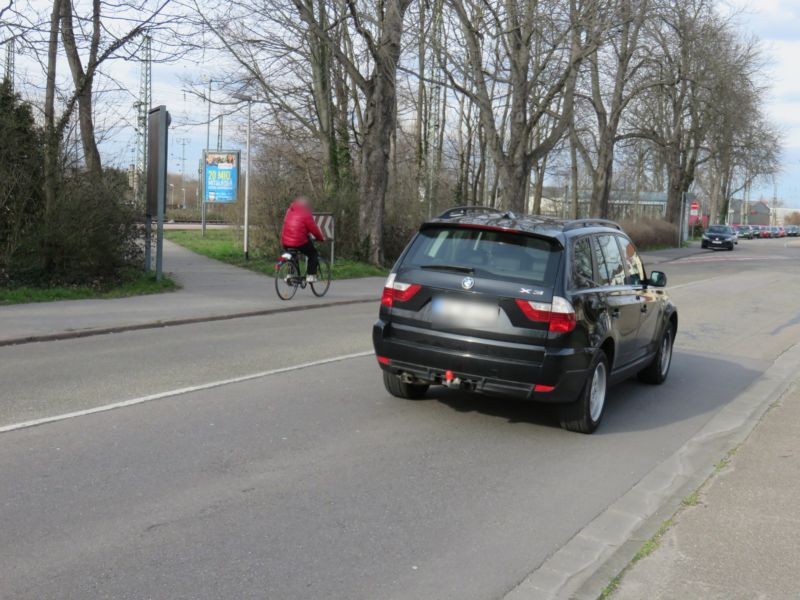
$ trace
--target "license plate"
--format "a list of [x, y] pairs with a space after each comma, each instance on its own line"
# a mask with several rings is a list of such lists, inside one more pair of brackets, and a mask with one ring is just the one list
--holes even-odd
[[719, 240], [715, 240], [711, 243], [716, 244], [720, 244], [723, 242]]
[[499, 309], [496, 305], [486, 303], [466, 301], [442, 297], [438, 297], [433, 300], [431, 309], [434, 323], [443, 324], [469, 328], [473, 328], [492, 324], [497, 321]]

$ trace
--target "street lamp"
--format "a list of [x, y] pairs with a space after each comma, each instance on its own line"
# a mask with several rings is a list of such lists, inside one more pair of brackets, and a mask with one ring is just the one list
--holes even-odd
[[254, 99], [252, 96], [241, 93], [233, 93], [232, 98], [242, 101], [247, 102], [247, 122], [246, 159], [245, 199], [244, 212], [244, 234], [243, 239], [245, 260], [249, 260], [249, 199], [251, 160], [251, 110]]

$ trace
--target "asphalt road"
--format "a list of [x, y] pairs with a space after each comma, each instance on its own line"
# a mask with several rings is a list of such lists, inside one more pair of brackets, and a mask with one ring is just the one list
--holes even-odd
[[[681, 315], [675, 358], [669, 382], [656, 388], [630, 381], [613, 389], [602, 428], [593, 437], [561, 432], [550, 407], [480, 397], [442, 390], [421, 401], [401, 401], [385, 394], [373, 357], [349, 358], [0, 435], [0, 598], [500, 598], [570, 537], [684, 442], [800, 337], [800, 243], [782, 240], [742, 241], [736, 252], [706, 253], [664, 264]], [[0, 349], [0, 423], [8, 424], [201, 383], [367, 350], [375, 306], [353, 306]]]

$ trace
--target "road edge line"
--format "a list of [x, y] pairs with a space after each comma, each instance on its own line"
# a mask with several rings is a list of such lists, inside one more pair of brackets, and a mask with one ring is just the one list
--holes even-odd
[[326, 358], [250, 374], [166, 391], [72, 412], [0, 426], [0, 434], [16, 431], [56, 422], [137, 405], [158, 400], [174, 397], [265, 377], [317, 366], [373, 355], [375, 353], [371, 350]]
[[648, 472], [629, 490], [605, 509], [503, 596], [503, 600], [561, 599], [596, 600], [608, 583], [624, 569], [645, 542], [679, 509], [682, 499], [710, 476], [718, 459], [746, 439], [772, 404], [795, 383], [800, 365], [800, 344], [795, 344], [784, 351], [762, 375], [728, 403], [675, 452]]
[[368, 298], [361, 298], [313, 304], [307, 304], [218, 315], [213, 315], [126, 325], [71, 331], [4, 339], [0, 339], [0, 347], [14, 346], [40, 342], [58, 341], [118, 333], [185, 325], [270, 315], [332, 307], [378, 302], [379, 298], [377, 296]]

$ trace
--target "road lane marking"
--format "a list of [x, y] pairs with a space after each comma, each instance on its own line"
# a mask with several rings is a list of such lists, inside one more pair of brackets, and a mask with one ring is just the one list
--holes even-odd
[[342, 355], [269, 370], [217, 381], [157, 393], [77, 411], [6, 425], [0, 427], [0, 434], [65, 420], [136, 405], [148, 402], [215, 388], [265, 377], [322, 365], [373, 355], [373, 350]]

